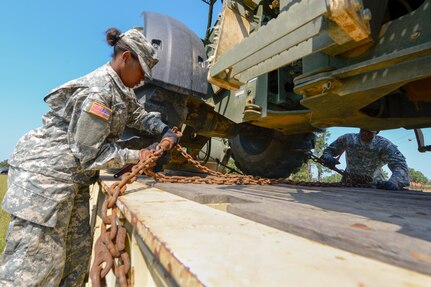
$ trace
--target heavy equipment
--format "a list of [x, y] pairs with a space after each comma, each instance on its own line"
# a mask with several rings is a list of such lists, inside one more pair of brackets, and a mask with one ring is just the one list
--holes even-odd
[[[416, 129], [421, 150], [427, 150], [420, 136], [420, 128], [431, 127], [431, 24], [429, 20], [431, 16], [431, 0], [302, 0], [227, 0], [207, 40], [203, 41], [184, 25], [168, 16], [144, 11], [144, 33], [158, 50], [161, 61], [154, 68], [154, 81], [137, 89], [137, 95], [149, 110], [161, 113], [162, 118], [171, 125], [184, 126], [182, 143], [192, 155], [196, 155], [209, 138], [222, 138], [227, 145], [218, 152], [221, 161], [232, 155], [237, 167], [247, 174], [268, 177], [287, 177], [307, 160], [307, 152], [314, 147], [314, 132], [333, 126], [366, 128], [372, 130], [380, 130], [400, 128]], [[175, 168], [184, 164], [184, 160], [173, 155], [170, 167]], [[145, 138], [136, 142], [147, 144]]]

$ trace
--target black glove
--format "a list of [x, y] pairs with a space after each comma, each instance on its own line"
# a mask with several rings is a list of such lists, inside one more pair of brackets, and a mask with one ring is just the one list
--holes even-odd
[[174, 143], [177, 144], [179, 140], [178, 136], [177, 135], [173, 130], [169, 128], [165, 128], [163, 132], [162, 133], [162, 139], [169, 137], [173, 139]]
[[330, 168], [335, 168], [336, 166], [337, 165], [341, 163], [338, 160], [338, 159], [332, 157], [326, 156], [322, 156], [321, 158], [323, 161], [325, 166], [329, 167]]
[[144, 148], [146, 150], [156, 150], [158, 143], [159, 142], [154, 142], [154, 143]]
[[399, 190], [399, 188], [393, 183], [389, 181], [378, 181], [376, 185], [376, 186], [378, 189], [393, 190]]

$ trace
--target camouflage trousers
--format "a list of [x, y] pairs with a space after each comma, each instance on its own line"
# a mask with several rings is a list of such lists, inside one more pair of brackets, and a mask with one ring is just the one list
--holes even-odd
[[54, 227], [49, 227], [31, 222], [12, 215], [8, 230], [6, 245], [0, 260], [0, 286], [83, 286], [91, 251], [91, 231], [89, 223], [89, 186], [75, 185], [76, 194], [58, 205], [57, 221]]

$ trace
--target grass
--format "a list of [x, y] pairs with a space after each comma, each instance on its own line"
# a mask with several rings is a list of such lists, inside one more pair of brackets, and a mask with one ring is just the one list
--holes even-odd
[[[5, 238], [7, 231], [10, 218], [9, 214], [4, 211], [0, 208], [0, 252], [2, 252], [4, 248], [5, 244]], [[0, 202], [2, 201], [4, 196], [7, 189], [7, 175], [0, 175]]]

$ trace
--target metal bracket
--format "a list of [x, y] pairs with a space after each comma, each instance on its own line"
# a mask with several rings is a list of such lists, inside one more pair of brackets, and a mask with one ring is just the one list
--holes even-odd
[[425, 145], [424, 143], [424, 139], [423, 134], [421, 130], [422, 129], [414, 129], [414, 130], [418, 145], [418, 151], [422, 153], [426, 152], [427, 151], [431, 151], [431, 145]]

